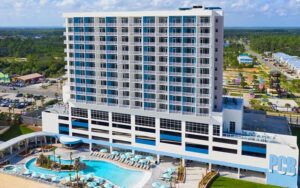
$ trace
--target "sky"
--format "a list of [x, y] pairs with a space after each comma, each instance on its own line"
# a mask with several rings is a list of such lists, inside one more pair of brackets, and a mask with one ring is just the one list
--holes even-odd
[[215, 6], [221, 7], [224, 11], [225, 17], [225, 27], [300, 27], [300, 0], [0, 0], [0, 27], [64, 27], [64, 20], [62, 16], [63, 12], [82, 12], [91, 11], [95, 12], [100, 11], [126, 11], [149, 10], [175, 10], [180, 7], [189, 7], [194, 5]]

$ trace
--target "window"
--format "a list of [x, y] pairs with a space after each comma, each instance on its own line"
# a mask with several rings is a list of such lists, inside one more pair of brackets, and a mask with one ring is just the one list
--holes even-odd
[[218, 142], [223, 143], [237, 145], [238, 144], [237, 140], [235, 140], [220, 138], [214, 137], [213, 140], [214, 142]]
[[223, 152], [228, 153], [237, 154], [237, 150], [233, 149], [219, 147], [213, 146], [213, 151]]
[[187, 138], [200, 140], [204, 140], [208, 141], [209, 137], [208, 139], [208, 136], [196, 135], [190, 134], [186, 134], [185, 137]]
[[181, 121], [177, 120], [163, 119], [161, 117], [160, 122], [160, 128], [162, 128], [172, 130], [177, 130], [181, 131]]
[[110, 123], [105, 122], [97, 121], [92, 120], [91, 123], [97, 125], [103, 126], [107, 126], [108, 128], [109, 124]]
[[155, 133], [156, 132], [155, 129], [152, 129], [140, 127], [136, 127], [135, 130], [138, 131], [150, 133]]
[[154, 117], [140, 116], [136, 115], [135, 118], [135, 123], [136, 125], [140, 125], [150, 127], [155, 127], [155, 119]]
[[125, 129], [129, 129], [130, 131], [131, 127], [131, 126], [126, 125], [118, 124], [113, 123], [112, 126], [112, 127], [116, 128]]
[[58, 119], [63, 120], [69, 120], [69, 117], [63, 116], [58, 116]]
[[229, 126], [229, 132], [231, 133], [235, 133], [235, 124], [237, 123], [230, 121]]
[[220, 126], [218, 125], [213, 125], [213, 135], [216, 136], [220, 136]]
[[109, 113], [105, 111], [91, 110], [91, 118], [93, 119], [104, 120], [108, 121], [109, 119]]
[[191, 122], [186, 122], [186, 132], [198, 133], [203, 134], [208, 134], [209, 130], [208, 128], [208, 124], [197, 123]]
[[115, 113], [113, 111], [112, 116], [112, 121], [117, 122], [130, 124], [131, 122], [131, 116], [129, 114]]
[[72, 106], [71, 111], [71, 115], [74, 116], [79, 117], [88, 118], [88, 113], [87, 109], [77, 108], [73, 108]]

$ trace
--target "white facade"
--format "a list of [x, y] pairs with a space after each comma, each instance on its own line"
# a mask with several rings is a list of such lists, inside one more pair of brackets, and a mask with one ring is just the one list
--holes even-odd
[[[69, 93], [64, 88], [64, 101], [69, 99], [68, 104], [68, 112], [60, 106], [43, 112], [43, 131], [69, 135], [82, 138], [83, 142], [90, 144], [91, 149], [105, 146], [122, 149], [127, 149], [161, 155], [198, 161], [212, 165], [218, 165], [261, 172], [265, 174], [267, 183], [293, 187], [297, 181], [298, 165], [289, 165], [288, 175], [280, 175], [281, 180], [289, 180], [281, 183], [276, 182], [278, 171], [282, 174], [283, 169], [278, 169], [278, 163], [277, 156], [292, 157], [290, 161], [298, 163], [298, 150], [295, 137], [287, 135], [283, 136], [242, 130], [243, 118], [243, 103], [241, 99], [222, 98], [223, 31], [223, 13], [220, 9], [204, 8], [198, 8], [181, 11], [143, 12], [68, 13], [64, 15], [66, 19], [66, 40], [67, 64]], [[282, 157], [278, 161], [285, 162]], [[271, 174], [270, 168], [274, 169]]]

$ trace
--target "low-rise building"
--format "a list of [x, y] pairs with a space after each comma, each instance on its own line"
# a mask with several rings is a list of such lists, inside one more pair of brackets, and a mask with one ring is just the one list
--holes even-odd
[[276, 62], [281, 64], [287, 66], [288, 68], [289, 69], [295, 73], [295, 74], [300, 75], [300, 58], [296, 56], [291, 56], [282, 52], [278, 52], [273, 54], [273, 58]]
[[252, 64], [253, 62], [253, 58], [249, 57], [248, 54], [240, 54], [237, 59], [238, 59], [239, 64]]

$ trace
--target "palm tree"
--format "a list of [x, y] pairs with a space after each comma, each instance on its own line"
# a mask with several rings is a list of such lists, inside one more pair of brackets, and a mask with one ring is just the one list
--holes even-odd
[[74, 153], [70, 152], [70, 167], [72, 164], [72, 154]]
[[71, 177], [71, 173], [67, 174], [69, 175], [70, 180], [70, 184], [71, 186], [71, 181], [72, 181]]
[[54, 162], [56, 162], [55, 153], [56, 148], [53, 149]]
[[41, 107], [43, 107], [44, 106], [45, 98], [43, 95], [41, 98]]
[[61, 167], [61, 156], [60, 155], [56, 158], [58, 158], [60, 169]]
[[58, 100], [58, 97], [59, 95], [56, 91], [55, 93], [54, 96], [55, 94], [55, 99]]
[[288, 109], [292, 106], [288, 103], [286, 103], [285, 106], [287, 109], [288, 112]]

